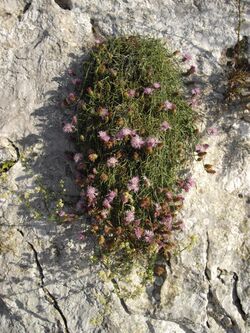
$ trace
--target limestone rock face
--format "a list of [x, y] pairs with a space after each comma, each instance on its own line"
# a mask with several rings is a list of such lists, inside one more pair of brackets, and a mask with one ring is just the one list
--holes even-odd
[[[250, 169], [249, 152], [250, 123], [244, 115], [249, 95], [245, 94], [243, 104], [226, 105], [224, 97], [226, 86], [226, 49], [236, 43], [237, 8], [233, 1], [181, 0], [94, 0], [1, 0], [0, 8], [0, 137], [6, 138], [0, 141], [0, 160], [12, 159], [17, 152], [9, 142], [19, 149], [20, 159], [1, 179], [0, 190], [0, 324], [2, 333], [98, 333], [250, 333], [250, 252], [249, 199]], [[68, 72], [72, 67], [77, 74], [89, 48], [97, 37], [135, 33], [159, 37], [169, 43], [174, 50], [179, 49], [192, 55], [191, 63], [197, 67], [197, 72], [192, 76], [193, 85], [202, 88], [200, 108], [204, 142], [210, 145], [205, 162], [213, 164], [216, 171], [215, 175], [205, 173], [202, 163], [195, 162], [192, 168], [193, 177], [196, 181], [196, 187], [187, 195], [182, 216], [186, 226], [180, 242], [181, 246], [180, 252], [167, 266], [167, 275], [165, 281], [158, 279], [155, 284], [159, 286], [155, 295], [150, 287], [137, 298], [120, 299], [114, 291], [114, 285], [100, 277], [98, 265], [93, 265], [89, 259], [94, 250], [90, 240], [81, 241], [82, 220], [66, 223], [56, 222], [53, 213], [60, 209], [60, 197], [66, 187], [66, 204], [77, 201], [78, 190], [74, 185], [74, 172], [71, 164], [65, 157], [65, 152], [74, 149], [62, 131], [62, 123], [67, 120], [67, 113], [60, 108], [61, 99], [73, 89]], [[246, 2], [242, 35], [250, 36], [249, 11]], [[205, 128], [217, 127], [218, 135], [208, 135]]]

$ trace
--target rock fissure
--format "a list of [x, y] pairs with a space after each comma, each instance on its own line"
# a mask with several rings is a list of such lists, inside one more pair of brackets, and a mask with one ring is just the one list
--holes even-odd
[[233, 286], [232, 293], [233, 303], [236, 307], [240, 315], [245, 322], [247, 320], [247, 316], [244, 310], [242, 305], [241, 300], [238, 294], [238, 287], [237, 289], [239, 279], [237, 273], [234, 272], [233, 275]]
[[[125, 312], [130, 315], [132, 314], [130, 310], [129, 310], [127, 305], [124, 299], [125, 298], [123, 298], [119, 296], [118, 295], [121, 304]], [[120, 290], [120, 288], [116, 280], [114, 278], [110, 281], [113, 283], [114, 287], [116, 290]]]
[[[49, 304], [50, 302], [59, 314], [62, 320], [64, 325], [65, 333], [70, 333], [68, 326], [67, 320], [56, 299], [54, 295], [45, 287], [44, 281], [45, 275], [44, 277], [43, 269], [41, 265], [38, 257], [38, 253], [35, 248], [33, 244], [27, 241], [26, 241], [29, 246], [31, 249], [35, 258], [36, 264], [39, 272], [40, 280], [41, 284], [40, 285], [45, 295], [45, 298], [48, 300]], [[24, 234], [22, 230], [18, 229], [17, 230], [24, 238]]]

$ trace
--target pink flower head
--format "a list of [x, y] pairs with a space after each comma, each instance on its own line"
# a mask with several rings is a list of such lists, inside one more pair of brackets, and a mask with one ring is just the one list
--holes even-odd
[[187, 62], [191, 61], [192, 57], [189, 53], [184, 53], [182, 59], [183, 62]]
[[104, 219], [106, 219], [108, 216], [110, 212], [108, 211], [110, 210], [103, 209], [100, 213], [101, 217]]
[[161, 223], [166, 224], [168, 224], [172, 222], [173, 218], [171, 214], [168, 214], [166, 215], [162, 218]]
[[143, 230], [142, 228], [138, 227], [137, 226], [134, 230], [136, 238], [139, 239], [141, 239], [142, 236], [144, 231]]
[[191, 91], [193, 96], [195, 96], [200, 95], [201, 91], [199, 87], [195, 87], [197, 88], [193, 88]]
[[152, 137], [148, 137], [145, 141], [147, 147], [149, 148], [153, 148], [157, 146], [160, 142], [159, 139]]
[[139, 190], [139, 177], [137, 176], [133, 177], [128, 183], [128, 190], [136, 192], [140, 191]]
[[136, 149], [141, 149], [143, 146], [144, 144], [144, 140], [138, 135], [136, 135], [132, 137], [131, 142], [131, 146]]
[[154, 89], [149, 87], [145, 87], [147, 88], [144, 88], [144, 94], [148, 95], [152, 94], [152, 93]]
[[161, 84], [159, 82], [155, 82], [154, 84], [153, 82], [153, 88], [157, 89], [161, 88]]
[[81, 241], [85, 239], [86, 237], [83, 232], [80, 232], [78, 236], [79, 240], [81, 240]]
[[113, 168], [117, 165], [118, 161], [119, 160], [114, 157], [110, 157], [107, 161], [107, 166]]
[[188, 178], [186, 178], [186, 179], [179, 182], [180, 187], [186, 192], [189, 192], [190, 189], [195, 186], [195, 181], [190, 177]]
[[77, 125], [77, 117], [75, 114], [72, 118], [72, 123], [71, 121], [72, 125]]
[[81, 153], [77, 153], [75, 154], [74, 155], [74, 162], [77, 163], [83, 160], [83, 154]]
[[71, 92], [71, 94], [70, 92], [67, 98], [67, 101], [70, 102], [74, 102], [76, 100], [77, 96], [76, 97], [75, 93]]
[[104, 108], [99, 108], [98, 111], [99, 116], [102, 118], [104, 118], [108, 116], [109, 114], [108, 109]]
[[176, 105], [175, 104], [170, 102], [171, 101], [166, 100], [164, 103], [164, 109], [167, 110], [175, 110], [176, 109]]
[[211, 128], [213, 127], [207, 129], [208, 136], [209, 135], [214, 135], [214, 136], [218, 134], [218, 129], [216, 128]]
[[62, 217], [66, 216], [66, 212], [62, 210], [58, 212], [58, 216], [61, 217]]
[[114, 191], [108, 191], [110, 192], [106, 195], [106, 199], [107, 199], [109, 203], [112, 203], [114, 199], [115, 199], [117, 195], [117, 191], [113, 190]]
[[145, 240], [146, 242], [151, 243], [153, 242], [154, 234], [154, 232], [149, 230], [145, 230], [144, 234]]
[[173, 199], [173, 196], [172, 192], [166, 192], [165, 197], [166, 195], [166, 199], [171, 200]]
[[161, 125], [161, 127], [160, 127], [162, 131], [167, 131], [168, 129], [172, 129], [171, 128], [168, 122], [166, 121], [164, 121]]
[[76, 85], [80, 85], [82, 82], [82, 80], [78, 78], [73, 79], [71, 80], [72, 84]]
[[159, 217], [161, 212], [161, 208], [160, 204], [156, 203], [155, 206], [154, 217]]
[[98, 194], [98, 192], [96, 188], [92, 186], [87, 186], [86, 195], [87, 199], [91, 202], [93, 202], [96, 198]]
[[111, 209], [111, 206], [109, 201], [106, 197], [106, 199], [104, 199], [103, 203], [103, 207], [107, 209]]
[[135, 217], [135, 214], [133, 210], [129, 210], [131, 211], [126, 211], [125, 214], [125, 219], [124, 217], [125, 224], [128, 224], [134, 221]]
[[197, 146], [196, 144], [195, 150], [197, 153], [206, 152], [207, 148], [208, 150], [209, 145], [207, 144], [198, 144]]
[[106, 131], [99, 131], [98, 134], [99, 138], [103, 141], [105, 142], [109, 142], [111, 138], [107, 133]]
[[63, 127], [63, 131], [66, 133], [72, 133], [76, 130], [75, 126], [71, 123], [66, 123]]
[[128, 128], [123, 128], [116, 134], [116, 138], [119, 140], [121, 140], [126, 137], [134, 134], [136, 133], [132, 130]]
[[131, 89], [129, 90], [128, 91], [128, 96], [130, 97], [134, 97], [136, 92], [135, 89]]

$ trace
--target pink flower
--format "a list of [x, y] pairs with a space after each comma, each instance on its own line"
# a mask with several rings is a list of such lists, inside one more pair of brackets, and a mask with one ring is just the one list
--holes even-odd
[[153, 88], [158, 89], [162, 86], [161, 85], [159, 82], [155, 82], [154, 84], [153, 82]]
[[165, 197], [166, 195], [166, 199], [171, 200], [173, 199], [173, 196], [172, 192], [166, 192]]
[[156, 147], [160, 142], [157, 138], [152, 137], [148, 137], [145, 141], [145, 142], [147, 146], [147, 147], [152, 148]]
[[66, 133], [72, 133], [76, 130], [75, 126], [71, 123], [66, 123], [63, 127], [63, 131]]
[[86, 195], [87, 199], [92, 202], [93, 201], [95, 200], [98, 194], [98, 192], [96, 188], [92, 186], [87, 186]]
[[138, 227], [137, 226], [134, 230], [136, 238], [139, 239], [142, 237], [144, 230], [142, 228]]
[[104, 199], [103, 203], [103, 207], [107, 209], [111, 209], [111, 207], [110, 203], [108, 199]]
[[189, 192], [190, 189], [195, 186], [195, 181], [190, 177], [188, 178], [186, 178], [186, 179], [179, 182], [179, 186], [186, 192]]
[[72, 120], [71, 124], [73, 125], [77, 125], [77, 116], [74, 115], [72, 118]]
[[81, 161], [82, 161], [83, 157], [83, 154], [81, 153], [77, 153], [75, 154], [74, 155], [74, 162], [77, 163]]
[[98, 134], [99, 138], [103, 141], [105, 142], [109, 142], [111, 138], [107, 133], [106, 131], [99, 131]]
[[135, 134], [135, 131], [132, 130], [128, 128], [123, 128], [116, 134], [116, 138], [119, 140], [121, 140], [126, 137]]
[[191, 61], [192, 57], [189, 53], [184, 53], [183, 56], [182, 60], [183, 62], [187, 62]]
[[104, 108], [99, 108], [98, 111], [99, 116], [102, 118], [104, 118], [108, 116], [109, 114], [108, 109]]
[[75, 93], [71, 92], [71, 94], [70, 92], [67, 98], [67, 101], [70, 102], [74, 102], [76, 100], [77, 96], [76, 97]]
[[128, 91], [128, 96], [130, 97], [134, 97], [136, 92], [135, 89], [131, 89], [129, 90]]
[[138, 135], [136, 135], [132, 137], [131, 142], [131, 146], [136, 149], [138, 149], [142, 148], [144, 144], [144, 140]]
[[61, 217], [62, 217], [66, 216], [66, 212], [62, 210], [58, 212], [58, 216]]
[[148, 95], [152, 94], [152, 93], [154, 89], [149, 87], [145, 87], [147, 88], [144, 88], [144, 94]]
[[108, 167], [112, 167], [113, 168], [117, 165], [118, 161], [115, 157], [112, 157], [107, 160], [107, 165]]
[[176, 109], [176, 105], [167, 100], [164, 102], [164, 106], [165, 110], [175, 110]]
[[76, 85], [80, 85], [82, 82], [82, 80], [78, 78], [73, 79], [71, 80], [72, 84]]
[[140, 191], [139, 190], [139, 177], [137, 176], [133, 177], [128, 183], [128, 190], [136, 192]]
[[146, 242], [151, 243], [153, 242], [154, 234], [154, 232], [149, 230], [145, 230], [144, 234], [145, 240]]
[[199, 87], [195, 87], [197, 88], [193, 88], [191, 91], [193, 96], [195, 96], [199, 95], [201, 91]]
[[80, 232], [78, 236], [79, 240], [84, 240], [85, 238], [85, 236], [83, 232]]
[[207, 148], [208, 150], [209, 145], [207, 144], [198, 144], [197, 146], [196, 144], [195, 150], [197, 153], [206, 152]]
[[132, 210], [128, 211], [126, 211], [125, 214], [125, 219], [124, 217], [125, 224], [128, 224], [134, 221], [135, 217], [134, 215], [135, 215], [134, 211]]
[[110, 210], [103, 209], [100, 213], [101, 217], [104, 219], [106, 219], [108, 216], [110, 212], [108, 211]]
[[171, 214], [168, 214], [164, 216], [161, 221], [163, 224], [167, 224], [171, 223], [173, 219]]
[[106, 195], [106, 199], [107, 199], [109, 203], [112, 203], [113, 201], [117, 196], [117, 191], [113, 190], [114, 191], [108, 191], [110, 192]]
[[164, 121], [161, 125], [161, 127], [160, 127], [162, 131], [167, 131], [165, 130], [171, 129], [171, 128], [168, 122], [166, 121]]
[[208, 136], [209, 135], [214, 135], [214, 136], [218, 134], [218, 129], [216, 128], [211, 128], [213, 127], [207, 129]]
[[161, 208], [160, 204], [156, 203], [155, 206], [154, 217], [159, 217], [161, 212]]

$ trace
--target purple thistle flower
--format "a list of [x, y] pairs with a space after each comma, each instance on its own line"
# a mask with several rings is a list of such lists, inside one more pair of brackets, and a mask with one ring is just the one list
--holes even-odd
[[193, 96], [197, 96], [200, 95], [201, 91], [199, 87], [196, 87], [192, 89], [191, 92]]
[[111, 138], [107, 133], [106, 131], [99, 131], [98, 134], [99, 138], [103, 141], [105, 142], [109, 142]]
[[147, 88], [144, 88], [144, 94], [148, 95], [152, 94], [152, 93], [154, 89], [149, 87], [145, 87]]
[[154, 236], [154, 232], [149, 230], [145, 230], [144, 234], [145, 240], [146, 242], [151, 243], [153, 242]]
[[66, 133], [72, 133], [76, 130], [75, 126], [71, 123], [66, 123], [63, 127], [63, 131]]
[[118, 163], [118, 159], [114, 158], [116, 157], [112, 157], [108, 159], [107, 162], [107, 166], [110, 167], [114, 168], [117, 164]]
[[133, 177], [128, 183], [128, 190], [136, 192], [140, 191], [139, 190], [139, 177], [137, 176]]
[[75, 101], [77, 97], [75, 93], [71, 92], [71, 94], [70, 92], [67, 98], [67, 101], [70, 102], [74, 102]]
[[155, 82], [154, 84], [153, 82], [153, 88], [157, 89], [161, 88], [161, 84], [159, 82]]
[[134, 221], [135, 217], [134, 215], [135, 215], [134, 211], [132, 210], [128, 211], [126, 211], [125, 214], [125, 219], [124, 217], [125, 224], [128, 224]]
[[160, 129], [163, 131], [167, 131], [168, 129], [172, 129], [171, 128], [168, 122], [166, 121], [164, 121], [161, 125]]
[[77, 120], [78, 122], [77, 117], [75, 114], [72, 118], [72, 120], [71, 124], [73, 125], [77, 125]]
[[165, 110], [175, 110], [176, 109], [176, 105], [175, 104], [170, 102], [171, 101], [166, 100], [164, 103], [164, 106]]
[[142, 236], [144, 231], [142, 228], [138, 227], [137, 226], [134, 230], [136, 238], [139, 239], [141, 239]]
[[81, 153], [77, 153], [75, 154], [74, 155], [74, 162], [77, 163], [83, 160], [83, 154]]
[[214, 135], [214, 136], [218, 134], [218, 129], [216, 128], [211, 128], [213, 127], [207, 129], [208, 136], [209, 135]]
[[136, 149], [141, 149], [143, 146], [144, 144], [144, 140], [138, 135], [136, 135], [132, 137], [131, 142], [131, 146]]

